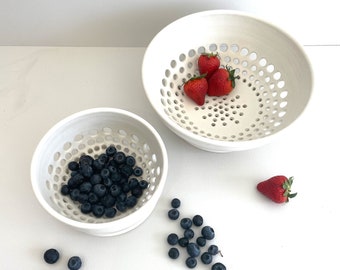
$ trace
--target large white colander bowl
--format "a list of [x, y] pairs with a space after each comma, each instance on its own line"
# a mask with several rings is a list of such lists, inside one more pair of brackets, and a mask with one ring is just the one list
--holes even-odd
[[[226, 152], [249, 149], [263, 145], [277, 137], [303, 113], [310, 99], [313, 81], [311, 65], [302, 47], [289, 35], [277, 27], [254, 16], [241, 12], [222, 10], [215, 10], [197, 13], [178, 19], [161, 30], [153, 39], [148, 46], [144, 56], [142, 68], [142, 77], [145, 91], [148, 98], [153, 107], [164, 122], [173, 132], [196, 147], [209, 151], [218, 152]], [[236, 69], [235, 75], [239, 75], [240, 79], [236, 81], [236, 87], [229, 95], [218, 97], [207, 97], [203, 106], [198, 106], [183, 93], [183, 83], [198, 73], [197, 60], [202, 52], [215, 52], [220, 56], [221, 64]]]
[[[85, 233], [98, 236], [111, 236], [120, 234], [130, 231], [146, 220], [155, 207], [164, 187], [168, 169], [168, 161], [166, 149], [162, 140], [158, 133], [150, 124], [140, 117], [130, 112], [124, 110], [111, 108], [95, 108], [76, 113], [64, 119], [51, 128], [40, 141], [34, 153], [31, 164], [31, 179], [34, 192], [38, 200], [45, 210], [59, 221]], [[124, 212], [119, 212], [112, 218], [102, 217], [98, 218], [92, 214], [82, 214], [79, 202], [74, 202], [70, 197], [61, 194], [61, 187], [67, 183], [71, 173], [67, 165], [72, 161], [79, 161], [80, 156], [87, 155], [96, 158], [105, 151], [111, 145], [115, 146], [117, 150], [135, 158], [137, 164], [143, 171], [142, 180], [146, 180], [149, 184], [135, 206]]]

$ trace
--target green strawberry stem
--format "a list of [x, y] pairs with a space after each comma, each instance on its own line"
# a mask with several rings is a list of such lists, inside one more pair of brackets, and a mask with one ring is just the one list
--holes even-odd
[[289, 178], [284, 182], [282, 186], [285, 191], [284, 194], [285, 197], [287, 197], [287, 203], [289, 200], [289, 198], [293, 198], [298, 194], [296, 193], [291, 193], [291, 187], [293, 183], [294, 177], [291, 177]]
[[235, 88], [235, 81], [236, 79], [240, 79], [240, 76], [239, 75], [235, 76], [235, 70], [234, 68], [233, 70], [231, 66], [226, 66], [226, 70], [227, 69], [229, 73], [229, 76], [228, 81], [229, 79], [232, 83], [232, 87]]

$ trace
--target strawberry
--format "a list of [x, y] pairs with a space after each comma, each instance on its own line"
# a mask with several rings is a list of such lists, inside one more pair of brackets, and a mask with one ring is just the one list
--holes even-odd
[[269, 198], [273, 201], [277, 203], [281, 203], [288, 202], [289, 198], [293, 198], [298, 194], [296, 193], [290, 194], [293, 181], [293, 177], [288, 178], [285, 176], [281, 175], [277, 175], [270, 178], [257, 184], [257, 190], [264, 195]]
[[198, 68], [201, 75], [206, 74], [206, 78], [209, 79], [209, 78], [220, 66], [220, 60], [218, 54], [212, 53], [203, 53], [199, 56], [198, 61]]
[[229, 67], [225, 68], [220, 68], [215, 71], [208, 80], [209, 86], [207, 94], [210, 96], [221, 96], [229, 94], [234, 88], [235, 86], [235, 79], [239, 79], [241, 77], [233, 75], [235, 72], [234, 68], [233, 70]]
[[205, 75], [201, 76], [195, 76], [186, 82], [185, 81], [184, 87], [184, 91], [187, 96], [193, 100], [196, 104], [200, 106], [204, 104], [205, 100], [205, 96], [207, 93], [208, 87], [208, 83], [205, 77]]

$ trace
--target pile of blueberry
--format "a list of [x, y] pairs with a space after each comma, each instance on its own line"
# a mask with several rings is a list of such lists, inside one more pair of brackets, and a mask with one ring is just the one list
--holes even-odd
[[75, 202], [79, 202], [81, 212], [85, 214], [92, 214], [96, 217], [103, 217], [112, 218], [116, 215], [117, 211], [124, 212], [128, 209], [134, 207], [143, 193], [143, 190], [147, 188], [149, 184], [146, 180], [139, 179], [143, 174], [143, 169], [136, 165], [136, 161], [134, 157], [117, 150], [115, 146], [111, 145], [106, 148], [105, 153], [100, 154], [96, 159], [88, 155], [82, 155], [78, 162], [72, 161], [68, 163], [68, 169], [72, 172], [66, 184], [61, 186], [61, 194], [68, 196]]
[[[207, 225], [203, 226], [204, 221], [202, 216], [196, 215], [191, 218], [185, 217], [180, 219], [180, 227], [184, 230], [182, 235], [180, 236], [175, 233], [170, 233], [167, 238], [168, 244], [172, 246], [168, 252], [168, 256], [172, 259], [176, 259], [180, 256], [180, 252], [179, 248], [186, 250], [187, 256], [185, 263], [188, 268], [196, 268], [199, 259], [203, 264], [208, 265], [213, 262], [213, 257], [218, 254], [222, 255], [217, 246], [213, 244], [207, 245], [208, 241], [215, 238], [215, 233], [212, 227]], [[172, 220], [178, 220], [180, 216], [179, 208], [182, 202], [177, 198], [171, 200], [171, 208], [168, 212], [168, 217]], [[226, 270], [226, 268], [221, 262], [217, 262], [211, 265], [211, 270]], [[200, 235], [195, 238], [195, 234], [194, 227], [200, 230]], [[206, 249], [203, 253], [202, 251], [206, 246]]]
[[[59, 251], [53, 248], [50, 248], [44, 252], [44, 258], [45, 262], [49, 264], [53, 264], [57, 262], [58, 261], [60, 256]], [[71, 270], [78, 270], [80, 269], [82, 265], [82, 261], [80, 257], [78, 256], [73, 256], [69, 258], [68, 263], [68, 269]]]

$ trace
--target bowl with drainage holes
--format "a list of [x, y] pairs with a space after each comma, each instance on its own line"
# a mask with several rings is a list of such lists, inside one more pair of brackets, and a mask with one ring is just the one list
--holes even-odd
[[[78, 112], [65, 118], [51, 128], [43, 137], [36, 148], [31, 161], [31, 180], [34, 193], [44, 209], [59, 221], [77, 230], [96, 236], [112, 236], [125, 233], [135, 228], [144, 222], [152, 212], [160, 197], [164, 187], [168, 170], [168, 161], [166, 148], [159, 134], [149, 123], [139, 116], [124, 110], [112, 108], [94, 108]], [[69, 194], [62, 192], [63, 187], [69, 190]], [[124, 205], [130, 196], [129, 204]], [[119, 189], [125, 191], [118, 194]], [[78, 165], [71, 167], [70, 163]], [[104, 185], [108, 189], [102, 189]], [[102, 177], [91, 177], [94, 175]], [[111, 187], [115, 184], [115, 188]]]
[[[181, 18], [171, 23], [160, 31], [150, 42], [145, 52], [142, 67], [142, 80], [147, 97], [152, 106], [166, 125], [176, 134], [191, 144], [203, 150], [222, 153], [250, 149], [264, 145], [281, 136], [305, 111], [311, 97], [313, 85], [313, 77], [311, 65], [302, 47], [289, 34], [272, 24], [247, 13], [227, 10], [213, 10], [195, 13]], [[220, 59], [221, 66], [227, 66], [235, 69], [235, 75], [239, 77], [232, 92], [227, 95], [218, 97], [206, 96], [203, 106], [198, 106], [183, 93], [183, 83], [199, 73], [197, 63], [198, 57], [203, 53], [217, 53]]]

